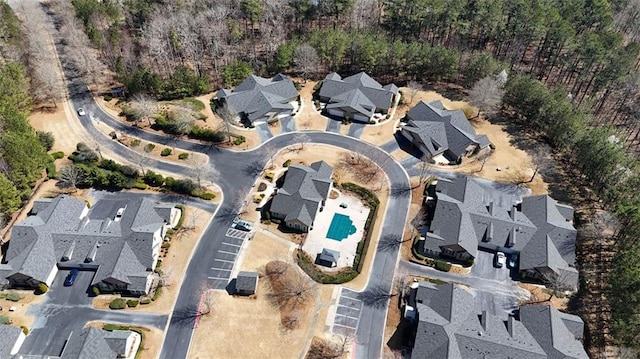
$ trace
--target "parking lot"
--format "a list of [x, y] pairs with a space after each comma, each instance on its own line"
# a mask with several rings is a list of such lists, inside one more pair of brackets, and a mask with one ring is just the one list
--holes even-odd
[[[494, 261], [495, 253], [481, 250], [478, 250], [477, 255], [474, 261], [474, 264], [471, 269], [470, 275], [490, 280], [502, 281], [506, 281], [513, 278], [514, 280], [517, 275], [517, 270], [511, 270], [506, 265], [501, 268], [496, 268], [494, 265]], [[507, 261], [509, 257], [509, 254], [507, 254]]]
[[92, 301], [91, 283], [96, 272], [88, 270], [80, 271], [74, 284], [70, 286], [64, 286], [64, 282], [70, 271], [70, 269], [60, 269], [57, 273], [51, 286], [47, 294], [48, 302], [51, 303], [66, 305], [89, 305]]
[[338, 301], [336, 311], [332, 328], [332, 332], [338, 334], [346, 335], [354, 337], [356, 332], [362, 307], [362, 303], [360, 299], [358, 299], [358, 293], [342, 287]]
[[238, 255], [241, 249], [245, 239], [249, 237], [250, 233], [245, 231], [229, 228], [226, 232], [225, 237], [221, 243], [221, 247], [216, 253], [212, 261], [208, 278], [211, 282], [211, 288], [221, 290], [226, 288], [231, 278], [232, 272]]

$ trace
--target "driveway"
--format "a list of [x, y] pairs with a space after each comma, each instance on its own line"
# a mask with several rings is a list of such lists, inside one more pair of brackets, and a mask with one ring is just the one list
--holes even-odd
[[331, 118], [328, 118], [327, 122], [327, 126], [325, 130], [327, 132], [340, 133], [340, 126], [343, 124], [339, 121]]
[[366, 124], [360, 123], [352, 123], [349, 128], [347, 135], [356, 138], [360, 138], [366, 126]]
[[255, 128], [260, 138], [260, 139], [263, 143], [268, 140], [268, 139], [273, 137], [273, 135], [270, 129], [268, 124], [265, 122], [266, 123], [257, 124]]
[[90, 305], [92, 301], [91, 283], [95, 274], [95, 271], [84, 270], [79, 272], [79, 274], [75, 282], [72, 286], [64, 286], [64, 282], [71, 269], [65, 269], [63, 270], [59, 270], [53, 282], [46, 295], [47, 295], [48, 303], [64, 305]]
[[295, 120], [294, 118], [290, 116], [286, 116], [286, 117], [280, 119], [281, 127], [281, 132], [283, 133], [296, 131], [296, 127]]
[[[487, 310], [490, 313], [505, 318], [518, 306], [518, 301], [529, 298], [529, 293], [525, 290], [519, 287], [517, 282], [510, 279], [508, 275], [508, 270], [494, 271], [492, 279], [478, 276], [472, 273], [467, 275], [463, 275], [439, 271], [433, 268], [402, 260], [401, 260], [398, 267], [399, 271], [411, 274], [458, 284], [464, 285], [470, 288], [474, 294], [475, 311]], [[488, 268], [484, 268], [478, 273], [483, 273], [492, 274]], [[480, 259], [481, 263], [486, 261], [486, 259]]]

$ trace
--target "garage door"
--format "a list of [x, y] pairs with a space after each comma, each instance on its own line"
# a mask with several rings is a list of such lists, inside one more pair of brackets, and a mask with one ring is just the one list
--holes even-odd
[[330, 115], [340, 117], [344, 117], [344, 112], [340, 110], [336, 109], [329, 109], [328, 112]]
[[354, 120], [357, 121], [367, 123], [369, 122], [370, 118], [364, 115], [360, 114], [355, 114], [354, 116]]

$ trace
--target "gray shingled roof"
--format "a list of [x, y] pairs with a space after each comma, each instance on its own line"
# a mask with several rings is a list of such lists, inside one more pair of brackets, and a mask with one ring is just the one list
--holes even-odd
[[520, 270], [534, 269], [541, 270], [548, 269], [562, 276], [569, 286], [573, 287], [577, 286], [578, 272], [574, 267], [576, 230], [565, 216], [572, 212], [564, 205], [560, 205], [548, 195], [525, 197], [519, 205], [515, 203], [520, 199], [509, 196], [490, 194], [474, 180], [469, 177], [460, 177], [452, 180], [441, 179], [436, 186], [437, 199], [434, 211], [434, 216], [424, 242], [424, 248], [433, 250], [437, 247], [459, 245], [475, 258], [478, 246], [491, 249], [508, 247], [520, 253]]
[[320, 254], [320, 260], [323, 261], [331, 263], [337, 263], [340, 256], [340, 255], [339, 251], [323, 248], [321, 253]]
[[521, 358], [546, 358], [545, 353], [522, 323], [512, 317], [505, 321], [485, 312], [479, 313], [473, 312], [473, 295], [469, 292], [454, 284], [435, 285], [428, 283], [421, 282], [417, 290], [416, 297], [419, 320], [415, 341], [412, 358]]
[[284, 75], [279, 74], [270, 79], [263, 78], [252, 74], [233, 90], [224, 89], [217, 91], [217, 98], [226, 102], [234, 112], [245, 114], [250, 121], [253, 121], [260, 118], [271, 112], [276, 112], [291, 111], [295, 108], [289, 103], [297, 98], [298, 93], [292, 81]]
[[[7, 257], [8, 263], [12, 270], [12, 275], [18, 273], [44, 282], [55, 265], [65, 256], [71, 256], [66, 263], [84, 263], [91, 257], [91, 262], [98, 266], [93, 284], [106, 280], [115, 280], [129, 284], [129, 289], [133, 291], [144, 290], [153, 265], [152, 249], [154, 232], [161, 228], [165, 223], [165, 219], [156, 212], [155, 207], [159, 205], [164, 210], [167, 206], [145, 199], [135, 201], [102, 199], [88, 211], [85, 202], [68, 196], [59, 196], [52, 200], [47, 207], [39, 208], [36, 214], [13, 226]], [[119, 208], [126, 208], [119, 221], [114, 218]]]
[[549, 358], [566, 358], [587, 359], [589, 358], [582, 344], [578, 339], [582, 339], [583, 323], [579, 317], [563, 313], [547, 305], [540, 306], [534, 305], [520, 306], [520, 319], [524, 325], [544, 350]]
[[383, 86], [363, 72], [344, 78], [334, 72], [326, 76], [322, 84], [319, 95], [322, 100], [329, 103], [326, 108], [349, 108], [361, 113], [369, 117], [377, 110], [387, 111], [391, 107], [393, 96], [398, 94], [398, 89], [395, 85], [391, 84]]
[[22, 329], [20, 327], [9, 325], [0, 324], [0, 358], [11, 358], [11, 351], [22, 333]]
[[308, 167], [296, 164], [289, 167], [282, 187], [273, 199], [270, 210], [271, 212], [285, 215], [285, 221], [290, 221], [297, 220], [307, 226], [311, 226], [321, 202], [327, 198], [332, 183], [331, 176], [333, 168], [323, 161], [319, 161], [312, 164]]
[[475, 131], [467, 119], [463, 111], [458, 110], [452, 111], [444, 109], [443, 104], [439, 101], [434, 101], [427, 103], [421, 101], [407, 113], [408, 122], [402, 129], [410, 135], [416, 145], [423, 145], [428, 151], [431, 156], [436, 156], [446, 151], [450, 151], [454, 155], [456, 159], [462, 156], [469, 145], [473, 144], [477, 144], [482, 148], [486, 147], [490, 145], [488, 138], [484, 135], [476, 135]]
[[73, 333], [60, 359], [114, 359], [125, 354], [126, 349], [126, 341], [128, 337], [134, 334], [134, 332], [121, 330], [108, 331], [93, 327], [89, 327], [82, 330], [83, 331]]
[[241, 291], [255, 291], [257, 286], [258, 280], [258, 273], [254, 272], [242, 271], [238, 273], [236, 280], [236, 290]]

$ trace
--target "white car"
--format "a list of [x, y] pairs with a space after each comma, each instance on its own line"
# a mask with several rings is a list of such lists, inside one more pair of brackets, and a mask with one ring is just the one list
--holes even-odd
[[250, 232], [253, 228], [252, 224], [241, 220], [242, 221], [234, 222], [231, 226], [231, 228], [243, 231]]
[[84, 116], [86, 115], [85, 111], [81, 108], [79, 108], [78, 111], [77, 110], [79, 116]]
[[502, 268], [506, 263], [506, 257], [504, 253], [502, 252], [497, 252], [494, 259], [494, 266], [498, 268]]

